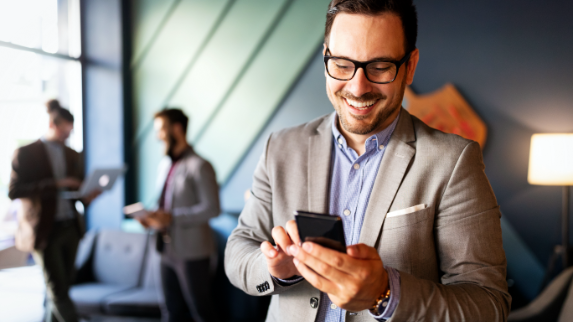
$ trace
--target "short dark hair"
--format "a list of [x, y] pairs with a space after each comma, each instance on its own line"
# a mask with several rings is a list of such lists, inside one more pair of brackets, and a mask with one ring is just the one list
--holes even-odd
[[329, 38], [332, 26], [335, 18], [339, 13], [362, 14], [374, 16], [386, 13], [392, 13], [396, 15], [401, 19], [405, 37], [405, 49], [407, 54], [416, 48], [417, 32], [417, 12], [412, 0], [332, 0], [329, 5], [326, 17], [325, 32], [325, 44], [329, 44]]
[[170, 124], [176, 124], [176, 123], [180, 124], [185, 134], [187, 133], [187, 130], [189, 119], [181, 109], [175, 108], [164, 108], [164, 109], [154, 114], [154, 118], [163, 118], [168, 120]]
[[74, 116], [70, 113], [68, 109], [62, 107], [57, 99], [51, 99], [45, 103], [47, 108], [48, 113], [50, 118], [50, 122], [51, 122], [57, 125], [64, 121], [74, 124]]

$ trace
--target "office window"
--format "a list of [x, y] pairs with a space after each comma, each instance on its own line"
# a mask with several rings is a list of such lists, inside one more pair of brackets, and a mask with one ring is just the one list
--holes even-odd
[[44, 104], [48, 99], [57, 98], [65, 108], [69, 108], [75, 118], [74, 129], [67, 144], [78, 151], [83, 151], [82, 88], [81, 63], [79, 59], [81, 53], [79, 0], [0, 0], [0, 243], [11, 240], [15, 224], [13, 218], [15, 209], [7, 196], [11, 167], [11, 160], [15, 149], [38, 139], [48, 130], [48, 115]]

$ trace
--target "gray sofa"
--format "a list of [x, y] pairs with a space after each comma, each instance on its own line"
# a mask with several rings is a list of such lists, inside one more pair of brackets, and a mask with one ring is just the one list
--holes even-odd
[[155, 251], [155, 235], [149, 236], [147, 253], [145, 257], [145, 264], [140, 287], [134, 288], [123, 292], [110, 295], [105, 301], [105, 305], [104, 310], [108, 313], [115, 315], [136, 315], [149, 316], [160, 315], [159, 304], [163, 301], [163, 297], [160, 291], [160, 281], [159, 264], [160, 257], [159, 253]]
[[526, 306], [517, 310], [511, 312], [507, 321], [514, 322], [554, 321], [563, 322], [568, 322], [573, 321], [573, 267], [570, 267], [557, 276], [543, 291], [539, 296]]
[[157, 283], [159, 279], [158, 265], [159, 257], [154, 248], [154, 236], [150, 235], [111, 230], [103, 230], [101, 231], [88, 233], [81, 242], [76, 262], [78, 273], [76, 284], [70, 289], [70, 296], [76, 305], [79, 313], [83, 315], [103, 314], [108, 315], [152, 316], [160, 314], [159, 305], [162, 300]]
[[[137, 234], [118, 231], [105, 230], [98, 232], [90, 232], [82, 239], [76, 261], [78, 272], [75, 284], [69, 294], [76, 304], [81, 315], [147, 316], [146, 317], [160, 316], [160, 304], [163, 300], [160, 293], [159, 255], [155, 250], [155, 235]], [[248, 295], [231, 285], [225, 274], [223, 260], [225, 246], [228, 237], [237, 224], [238, 214], [222, 214], [210, 221], [217, 243], [217, 252], [213, 255], [212, 267], [213, 271], [212, 288], [217, 291], [213, 294], [215, 303], [226, 302], [226, 309], [220, 311], [221, 321], [236, 322], [261, 322], [265, 320], [270, 297], [253, 297]]]

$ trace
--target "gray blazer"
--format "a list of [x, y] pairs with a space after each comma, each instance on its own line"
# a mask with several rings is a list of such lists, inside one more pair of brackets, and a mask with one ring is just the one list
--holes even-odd
[[[432, 129], [402, 108], [400, 119], [388, 145], [374, 184], [359, 241], [377, 249], [385, 265], [399, 270], [401, 277], [401, 299], [390, 321], [506, 321], [511, 301], [506, 282], [506, 261], [502, 243], [499, 206], [485, 174], [481, 151], [478, 143]], [[314, 321], [318, 310], [310, 307], [310, 298], [320, 296], [320, 292], [305, 281], [286, 287], [274, 283], [267, 269], [266, 260], [259, 248], [262, 241], [272, 240], [271, 229], [275, 226], [284, 226], [287, 221], [293, 219], [293, 210], [305, 210], [321, 213], [328, 213], [330, 172], [333, 135], [331, 131], [333, 113], [311, 122], [272, 134], [255, 172], [251, 196], [239, 218], [239, 224], [228, 240], [225, 255], [226, 273], [233, 285], [252, 295], [273, 295], [266, 321]], [[420, 204], [428, 205], [425, 209], [399, 216], [386, 217], [387, 213]], [[373, 321], [367, 310], [360, 312], [347, 312], [346, 321]], [[269, 289], [259, 294], [256, 286], [268, 282]]]
[[[220, 212], [219, 195], [215, 172], [211, 164], [202, 158], [190, 147], [184, 154], [177, 164], [172, 177], [173, 183], [170, 189], [166, 191], [166, 210], [173, 215], [173, 222], [167, 230], [172, 242], [165, 244], [164, 255], [183, 260], [192, 260], [206, 258], [212, 254], [215, 248], [213, 233], [209, 225], [209, 219], [218, 216]], [[170, 157], [165, 157], [160, 164], [157, 185], [162, 189], [171, 165]]]

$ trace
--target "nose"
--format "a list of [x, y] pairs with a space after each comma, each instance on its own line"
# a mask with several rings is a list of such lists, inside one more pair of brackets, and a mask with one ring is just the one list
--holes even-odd
[[365, 72], [363, 68], [358, 68], [354, 76], [351, 80], [347, 82], [346, 86], [346, 90], [353, 94], [354, 96], [359, 97], [373, 90], [373, 85], [366, 77]]

